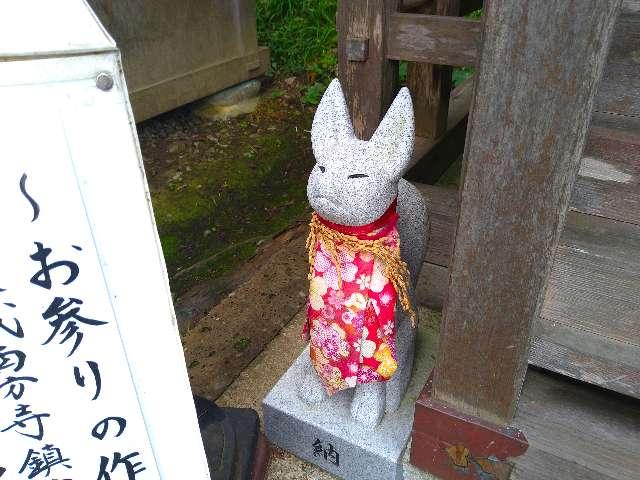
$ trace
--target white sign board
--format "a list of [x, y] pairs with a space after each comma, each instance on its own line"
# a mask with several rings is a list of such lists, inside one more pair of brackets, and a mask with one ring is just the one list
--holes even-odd
[[[0, 479], [139, 480], [209, 479], [209, 474], [201, 440], [146, 183], [118, 53], [110, 37], [102, 29], [86, 5], [80, 0], [53, 1], [17, 0], [0, 4], [0, 149]], [[38, 52], [41, 45], [55, 45], [55, 52]], [[21, 36], [29, 51], [20, 51]]]

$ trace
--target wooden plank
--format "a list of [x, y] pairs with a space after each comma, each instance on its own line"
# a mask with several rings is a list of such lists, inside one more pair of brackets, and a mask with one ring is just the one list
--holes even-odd
[[430, 263], [424, 262], [418, 281], [416, 289], [416, 300], [418, 304], [438, 311], [442, 309], [447, 290], [449, 277], [448, 268]]
[[587, 385], [569, 381], [564, 378], [529, 369], [513, 425], [525, 432], [530, 446], [525, 454], [512, 460], [515, 466], [511, 478], [515, 480], [553, 480], [564, 479], [599, 480], [625, 480], [638, 478], [638, 459], [640, 455], [640, 403]]
[[[629, 223], [640, 224], [640, 119], [595, 112], [593, 118], [592, 125], [582, 159], [578, 178], [572, 192], [570, 207], [575, 211], [602, 216]], [[445, 223], [446, 230], [436, 232], [437, 242], [444, 241], [446, 245], [437, 244], [433, 248], [443, 253], [447, 256], [426, 260], [439, 265], [449, 265], [448, 251], [452, 243], [453, 225], [452, 220]], [[422, 185], [417, 183], [425, 196], [435, 195], [436, 199], [454, 194], [445, 190]], [[415, 181], [415, 176], [410, 172], [408, 178]], [[439, 206], [436, 202], [436, 214]]]
[[[338, 0], [336, 22], [338, 34], [338, 74], [349, 108], [355, 132], [359, 139], [368, 140], [374, 132], [396, 93], [398, 70], [397, 62], [387, 58], [388, 17], [397, 10], [397, 0]], [[366, 61], [349, 61], [347, 47], [349, 38], [368, 39], [368, 56]]]
[[428, 236], [429, 240], [427, 246], [425, 261], [429, 263], [446, 267], [450, 266], [451, 253], [453, 246], [453, 237], [459, 209], [457, 193], [457, 190], [443, 187], [415, 184], [424, 196], [429, 217]]
[[[441, 347], [434, 372], [434, 398], [460, 411], [501, 425], [508, 424], [513, 417], [527, 364], [531, 325], [537, 314], [562, 228], [572, 186], [577, 175], [597, 86], [604, 66], [608, 44], [620, 4], [619, 0], [586, 0], [512, 2], [505, 0], [494, 0], [485, 7], [482, 53], [465, 154], [466, 168], [441, 338]], [[565, 41], [571, 28], [571, 42]]]
[[[447, 128], [447, 119], [449, 108], [449, 101], [452, 85], [452, 68], [447, 66], [425, 63], [409, 62], [407, 73], [407, 85], [412, 93], [415, 116], [415, 131], [417, 136], [429, 139], [436, 139], [445, 133]], [[458, 15], [460, 8], [460, 0], [435, 0], [430, 10], [424, 13], [434, 13], [435, 15], [452, 16]]]
[[636, 397], [640, 396], [640, 363], [638, 359], [640, 348], [603, 336], [597, 335], [557, 322], [553, 322], [539, 317], [535, 325], [529, 363], [584, 382], [590, 383], [627, 395]]
[[464, 151], [468, 114], [474, 88], [473, 78], [469, 78], [462, 84], [452, 91], [449, 103], [449, 111], [447, 123], [447, 130], [444, 135], [433, 141], [420, 137], [416, 137], [413, 155], [413, 166], [405, 176], [408, 180], [430, 184], [437, 182], [440, 178]]
[[541, 316], [553, 322], [557, 322], [633, 345], [640, 346], [640, 226], [579, 213], [570, 212], [561, 243], [557, 251], [552, 275], [549, 280], [547, 294], [541, 310]]
[[[640, 450], [640, 401], [534, 368], [528, 368], [519, 404], [512, 426], [522, 431], [526, 436], [529, 446], [524, 454], [508, 459], [514, 466], [510, 477], [486, 475], [480, 478], [508, 478], [515, 480], [627, 480], [638, 478], [638, 461]], [[432, 444], [433, 427], [413, 434], [413, 444], [428, 442]], [[475, 478], [471, 473], [459, 468], [459, 478]], [[431, 457], [442, 445], [433, 445], [433, 450], [422, 457]], [[416, 415], [420, 414], [423, 404], [416, 402]], [[429, 462], [427, 458], [422, 458], [420, 463]], [[461, 434], [458, 442], [465, 441]], [[412, 456], [417, 452], [412, 448]]]
[[391, 16], [389, 27], [389, 36], [388, 57], [392, 59], [452, 66], [474, 66], [479, 55], [481, 32], [481, 23], [476, 20], [463, 18], [432, 15], [397, 13]]
[[[442, 18], [437, 16], [400, 13], [391, 17], [390, 30], [389, 58], [444, 65], [463, 66], [474, 66], [477, 62], [481, 32], [481, 23], [476, 20], [460, 18]], [[640, 8], [636, 0], [627, 0], [616, 23], [607, 62], [595, 102], [595, 110], [630, 115], [640, 116]]]
[[452, 83], [451, 67], [423, 63], [409, 62], [407, 69], [407, 86], [412, 93], [415, 116], [415, 131], [417, 136], [433, 140], [446, 132], [449, 97]]
[[[550, 277], [541, 315], [536, 320], [529, 360], [532, 364], [622, 393], [640, 398], [640, 254], [640, 226], [572, 212], [567, 215], [567, 219]], [[449, 281], [448, 269], [458, 207], [456, 190], [441, 187], [416, 184], [427, 200], [430, 221], [427, 257], [418, 284], [416, 296], [419, 303], [440, 310], [443, 305]]]
[[640, 0], [623, 0], [622, 5], [622, 10], [625, 11], [632, 13], [640, 13]]
[[640, 9], [637, 2], [626, 2], [617, 22], [602, 80], [594, 108], [599, 111], [610, 112], [626, 115], [633, 115], [640, 116]]
[[581, 165], [578, 179], [572, 193], [571, 208], [577, 211], [602, 216], [640, 225], [640, 118], [595, 112]]

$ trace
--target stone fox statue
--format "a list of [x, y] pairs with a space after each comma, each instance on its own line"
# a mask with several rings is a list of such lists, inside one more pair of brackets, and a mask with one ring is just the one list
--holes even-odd
[[355, 137], [345, 100], [338, 79], [333, 79], [316, 110], [311, 133], [313, 151], [317, 162], [310, 175], [308, 183], [308, 199], [314, 211], [308, 243], [310, 267], [310, 290], [304, 334], [310, 341], [310, 354], [297, 394], [308, 403], [321, 402], [330, 395], [346, 389], [353, 391], [351, 418], [374, 428], [385, 413], [396, 411], [403, 397], [412, 371], [415, 337], [415, 313], [411, 301], [424, 256], [426, 240], [426, 211], [422, 196], [414, 186], [402, 178], [409, 165], [414, 141], [414, 121], [411, 97], [407, 88], [401, 89], [370, 141], [361, 141]]

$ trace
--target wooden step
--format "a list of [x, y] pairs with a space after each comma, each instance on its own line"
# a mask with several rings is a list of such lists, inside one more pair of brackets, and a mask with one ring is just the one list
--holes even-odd
[[571, 209], [582, 212], [640, 225], [640, 117], [594, 112], [578, 178], [572, 192]]
[[640, 402], [635, 400], [555, 375], [529, 368], [513, 425], [523, 431], [529, 442], [530, 446], [523, 456], [514, 458], [515, 467], [511, 476], [511, 480], [628, 480], [640, 478]]
[[[549, 280], [545, 300], [535, 326], [530, 359], [530, 363], [640, 399], [640, 226], [631, 223], [570, 211]], [[433, 308], [441, 308], [446, 294], [449, 265], [458, 209], [457, 191], [437, 186], [418, 185], [427, 202], [430, 217], [429, 238], [426, 260], [419, 283], [417, 295], [419, 302]], [[500, 254], [499, 248], [520, 248], [516, 245], [503, 245], [496, 250], [496, 255]]]

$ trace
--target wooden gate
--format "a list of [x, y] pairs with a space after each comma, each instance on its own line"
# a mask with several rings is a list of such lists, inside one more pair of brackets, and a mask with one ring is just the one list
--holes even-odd
[[[528, 363], [640, 399], [640, 213], [640, 4], [637, 0], [545, 1], [517, 2], [486, 0], [482, 22], [453, 16], [479, 5], [455, 0], [413, 1], [353, 0], [338, 2], [339, 76], [346, 94], [356, 132], [363, 140], [371, 136], [397, 88], [398, 60], [410, 61], [407, 81], [416, 105], [416, 165], [410, 173], [426, 196], [431, 219], [429, 248], [418, 297], [425, 304], [444, 309], [439, 352], [432, 380], [417, 405], [411, 461], [446, 478], [481, 478], [464, 476], [476, 467], [495, 478], [508, 478], [512, 468], [502, 461], [527, 449], [523, 434], [508, 425], [526, 425], [542, 435], [519, 478], [627, 478], [634, 464], [617, 453], [613, 443], [598, 452], [578, 437], [550, 438], [564, 404], [564, 416], [593, 443], [604, 428], [619, 429], [607, 438], [634, 443], [639, 405], [610, 401], [607, 414], [596, 394], [561, 388], [554, 379], [533, 372], [529, 382], [537, 388], [535, 396], [525, 390], [520, 415], [514, 420]], [[461, 152], [467, 123], [461, 191], [431, 185]], [[449, 94], [451, 66], [475, 66], [476, 78], [472, 96], [467, 84]], [[462, 99], [472, 97], [468, 123]], [[557, 410], [541, 413], [538, 402], [546, 402]], [[567, 469], [564, 474], [547, 470], [553, 465]], [[585, 411], [600, 416], [598, 420], [585, 420]], [[583, 402], [578, 409], [569, 399]], [[587, 450], [576, 453], [578, 443]]]
[[[535, 322], [530, 363], [626, 394], [640, 397], [640, 367], [640, 188], [640, 3], [626, 1], [616, 22], [602, 80], [597, 90], [591, 123], [575, 186], [572, 190], [567, 218], [540, 313]], [[411, 13], [386, 13], [386, 24], [366, 25], [368, 29], [387, 28], [386, 45], [372, 45], [374, 35], [367, 39], [369, 55], [366, 62], [349, 60], [354, 42], [362, 42], [363, 19], [383, 18], [374, 14], [372, 5], [377, 2], [343, 2], [338, 21], [344, 22], [340, 37], [343, 44], [339, 76], [346, 88], [356, 130], [363, 138], [370, 136], [396, 88], [396, 59], [410, 60], [407, 81], [416, 103], [416, 164], [409, 177], [419, 181], [432, 184], [462, 152], [471, 87], [468, 83], [453, 91], [454, 102], [449, 106], [450, 68], [432, 64], [475, 66], [478, 60], [482, 33], [480, 22], [463, 18]], [[458, 192], [437, 186], [421, 185], [431, 209], [431, 239], [419, 296], [429, 306], [441, 308], [444, 300], [458, 211]], [[525, 95], [530, 95], [522, 74], [517, 82], [506, 87], [506, 78], [496, 78], [496, 89], [513, 88]], [[440, 11], [450, 11], [455, 1], [437, 1]], [[483, 128], [488, 131], [497, 128], [499, 119], [491, 117]], [[572, 120], [568, 117], [556, 133], [565, 132]], [[550, 106], [543, 104], [528, 106], [543, 111]], [[389, 2], [378, 2], [380, 9], [391, 7]], [[506, 57], [502, 69], [512, 68]], [[370, 11], [358, 11], [360, 3]], [[542, 182], [538, 187], [544, 189], [550, 184]], [[419, 4], [432, 2], [411, 2], [412, 8]]]

